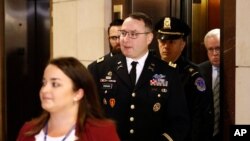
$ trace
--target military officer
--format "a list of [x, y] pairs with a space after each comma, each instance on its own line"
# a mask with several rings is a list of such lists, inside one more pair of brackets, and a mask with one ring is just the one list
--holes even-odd
[[184, 49], [186, 45], [186, 38], [190, 33], [190, 29], [188, 25], [184, 22], [179, 19], [172, 17], [165, 17], [156, 22], [155, 28], [157, 35], [158, 46], [160, 51], [161, 59], [173, 66], [177, 69], [181, 77], [181, 81], [184, 87], [184, 91], [185, 91], [190, 115], [191, 123], [190, 131], [188, 135], [185, 139], [187, 141], [206, 141], [209, 139], [209, 135], [212, 125], [212, 115], [211, 113], [212, 95], [209, 95], [204, 79], [199, 71], [199, 68], [185, 57], [182, 54]]
[[[103, 64], [104, 64], [103, 61], [104, 61], [119, 53], [121, 53], [120, 46], [120, 41], [119, 36], [120, 38], [120, 33], [119, 31], [124, 20], [120, 19], [114, 19], [110, 24], [108, 28], [108, 36], [110, 51], [109, 53], [93, 62], [88, 66], [88, 69], [92, 71], [94, 73], [98, 74], [98, 71], [104, 67]], [[95, 74], [94, 76], [96, 76]]]
[[153, 27], [151, 19], [145, 13], [132, 13], [129, 17], [125, 19], [120, 31], [120, 41], [122, 54], [119, 54], [103, 62], [105, 67], [98, 73], [97, 79], [97, 83], [99, 90], [100, 97], [107, 115], [109, 117], [115, 120], [117, 124], [118, 132], [121, 141], [182, 141], [189, 129], [189, 118], [185, 96], [176, 68], [170, 66], [165, 62], [155, 57], [153, 54], [149, 53], [148, 47], [153, 38]]

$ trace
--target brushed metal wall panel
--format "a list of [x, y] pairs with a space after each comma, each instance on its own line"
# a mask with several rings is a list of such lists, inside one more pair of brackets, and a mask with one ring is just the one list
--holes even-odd
[[41, 109], [40, 107], [39, 92], [43, 70], [49, 58], [50, 52], [50, 0], [5, 0], [4, 10], [5, 16], [5, 27], [4, 31], [5, 37], [4, 53], [6, 57], [5, 64], [6, 62], [6, 89], [5, 93], [6, 109], [6, 133], [6, 140], [11, 141], [15, 141], [18, 132], [23, 124], [40, 113]]

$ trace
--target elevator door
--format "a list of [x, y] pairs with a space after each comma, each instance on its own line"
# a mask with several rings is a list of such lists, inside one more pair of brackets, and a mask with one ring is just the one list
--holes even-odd
[[4, 48], [5, 46], [6, 81], [5, 102], [6, 115], [5, 130], [6, 128], [5, 140], [10, 141], [15, 141], [19, 130], [25, 122], [37, 116], [41, 111], [39, 97], [39, 91], [43, 70], [49, 58], [50, 52], [50, 0], [5, 0], [5, 43]]
[[[187, 12], [189, 6], [190, 0], [183, 1], [179, 0], [131, 0], [131, 4], [130, 6], [131, 12], [143, 12], [150, 16], [152, 19], [154, 25], [162, 18], [166, 16], [176, 17], [181, 19], [185, 21], [187, 21], [189, 17], [188, 18], [188, 14], [191, 12]], [[159, 51], [158, 48], [158, 44], [156, 38], [154, 38], [150, 46], [150, 50], [154, 51], [157, 56], [160, 57]], [[186, 48], [184, 52], [186, 53], [187, 49]]]

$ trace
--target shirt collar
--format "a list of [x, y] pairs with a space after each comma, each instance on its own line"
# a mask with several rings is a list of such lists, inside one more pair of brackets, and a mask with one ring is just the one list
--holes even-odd
[[131, 58], [126, 57], [127, 65], [128, 66], [130, 66], [133, 61], [137, 61], [138, 63], [138, 65], [143, 66], [145, 63], [147, 57], [149, 53], [148, 51], [147, 53], [140, 58], [141, 59], [135, 60], [134, 60]]
[[221, 69], [219, 67], [213, 66], [212, 65], [213, 71], [219, 71]]

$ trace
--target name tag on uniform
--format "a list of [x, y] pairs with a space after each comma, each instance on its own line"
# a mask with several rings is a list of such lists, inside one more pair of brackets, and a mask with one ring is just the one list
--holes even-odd
[[112, 89], [113, 85], [112, 83], [102, 83], [102, 88], [105, 89]]

